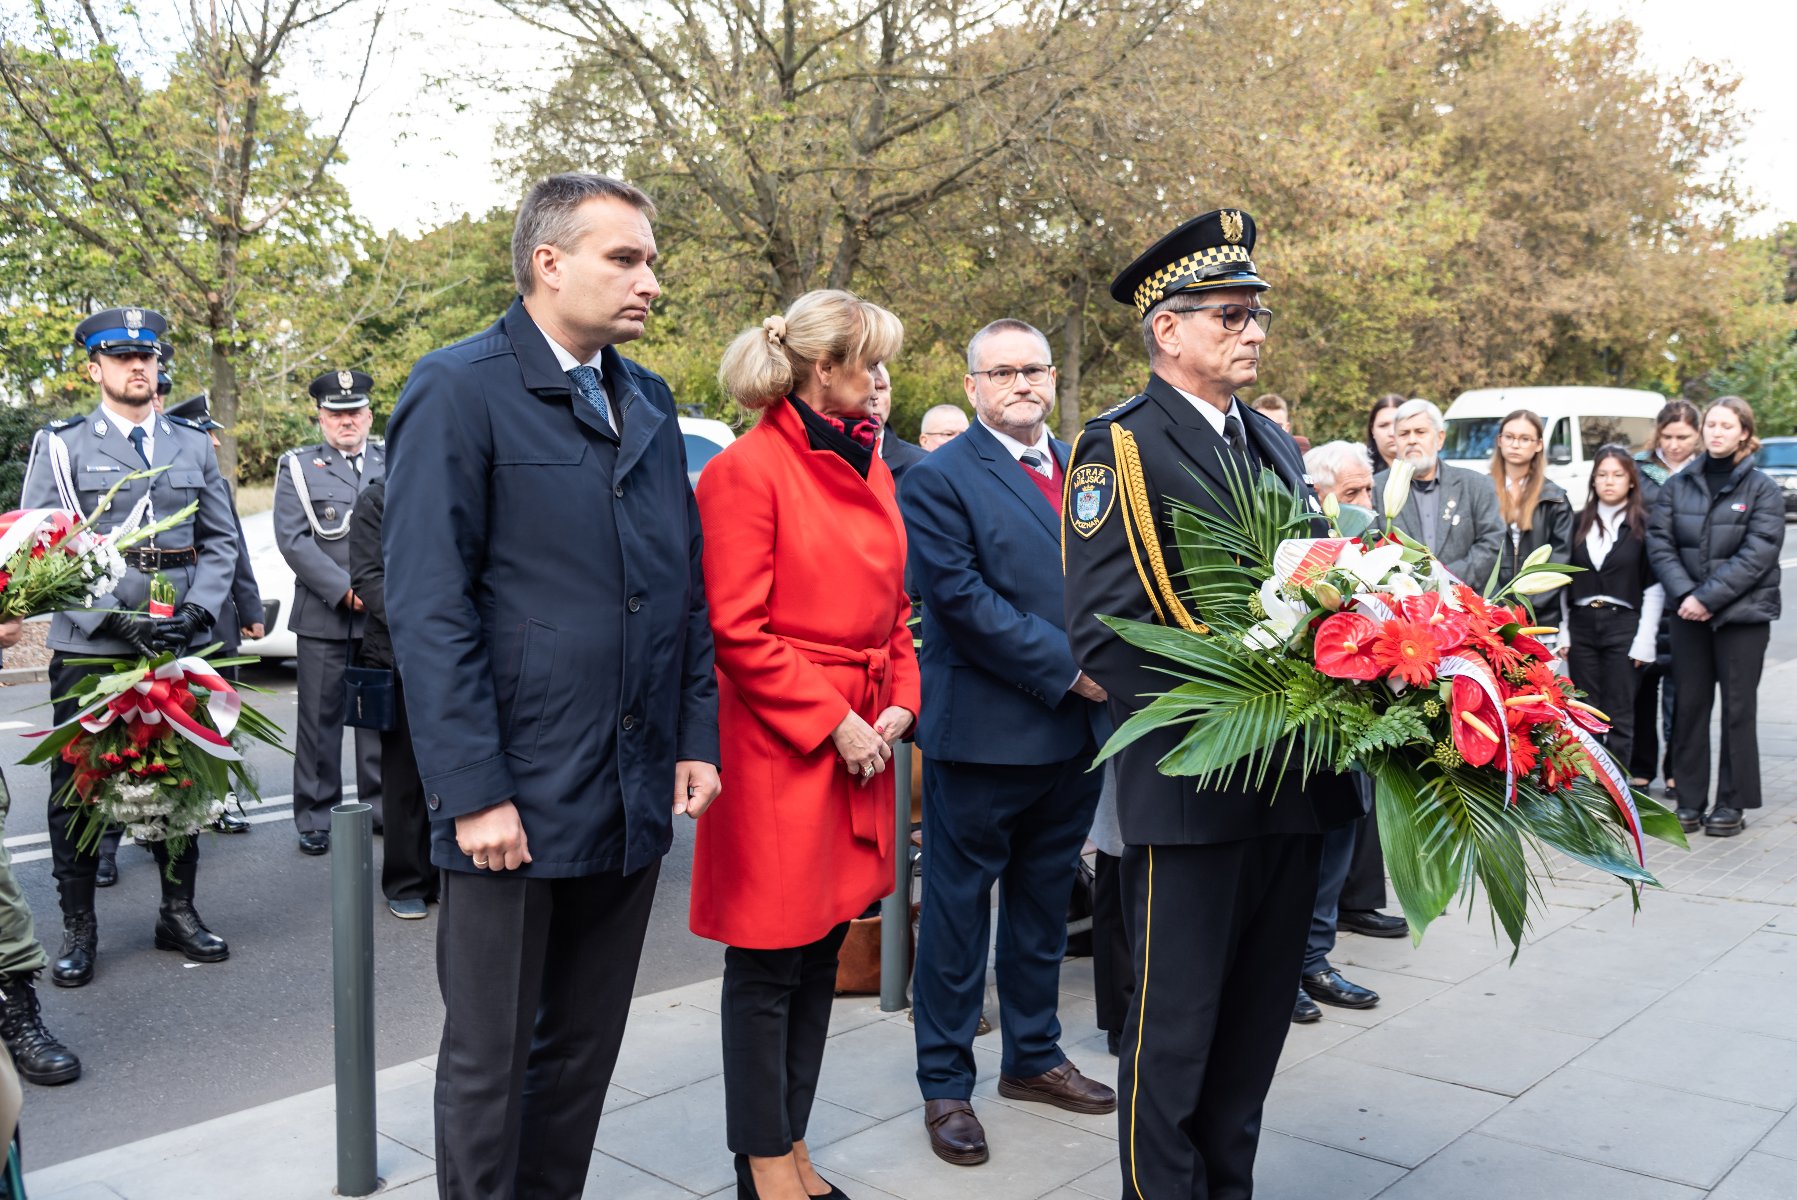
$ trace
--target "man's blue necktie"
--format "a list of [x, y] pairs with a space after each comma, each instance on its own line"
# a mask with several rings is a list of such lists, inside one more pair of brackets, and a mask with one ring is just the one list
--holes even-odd
[[605, 390], [601, 384], [597, 372], [592, 366], [583, 364], [570, 369], [567, 373], [572, 380], [577, 391], [592, 407], [609, 427], [612, 423]]
[[128, 437], [146, 468], [151, 465], [144, 445], [147, 431], [141, 426], [135, 426], [128, 432]]

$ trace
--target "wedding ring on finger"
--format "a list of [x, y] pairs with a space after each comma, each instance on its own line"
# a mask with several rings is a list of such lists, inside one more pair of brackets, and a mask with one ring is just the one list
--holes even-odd
[[488, 859], [473, 859], [474, 864], [477, 868], [486, 869], [488, 865]]
[[873, 763], [866, 763], [861, 769], [861, 774], [864, 778], [871, 777], [877, 769]]

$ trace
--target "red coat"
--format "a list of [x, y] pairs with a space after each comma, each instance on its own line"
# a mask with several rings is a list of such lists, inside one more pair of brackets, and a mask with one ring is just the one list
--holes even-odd
[[694, 933], [747, 949], [806, 945], [862, 911], [894, 887], [894, 777], [889, 767], [863, 787], [843, 767], [829, 735], [851, 708], [871, 724], [890, 704], [918, 711], [919, 683], [903, 581], [906, 541], [889, 468], [875, 455], [866, 481], [835, 452], [811, 450], [800, 416], [784, 401], [706, 466], [696, 491], [705, 535], [704, 576], [716, 646], [723, 792], [698, 822], [689, 922]]

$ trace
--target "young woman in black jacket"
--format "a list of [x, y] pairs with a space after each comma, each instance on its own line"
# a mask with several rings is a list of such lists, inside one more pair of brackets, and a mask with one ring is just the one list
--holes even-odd
[[1628, 763], [1632, 747], [1635, 695], [1645, 668], [1654, 661], [1664, 594], [1647, 559], [1646, 514], [1638, 470], [1626, 447], [1612, 444], [1600, 448], [1594, 461], [1588, 502], [1579, 516], [1572, 539], [1569, 561], [1579, 568], [1567, 590], [1569, 605], [1566, 645], [1571, 679], [1608, 718], [1612, 728], [1603, 741], [1619, 763]]
[[[1514, 576], [1525, 558], [1542, 545], [1551, 545], [1550, 561], [1565, 563], [1571, 551], [1573, 516], [1570, 502], [1563, 488], [1546, 478], [1545, 427], [1540, 417], [1530, 410], [1518, 409], [1502, 419], [1489, 468], [1506, 528], [1500, 554], [1498, 579], [1503, 582]], [[1559, 590], [1534, 596], [1532, 602], [1540, 624], [1560, 624], [1561, 594]], [[1473, 587], [1483, 589], [1486, 580], [1467, 580]]]
[[[1762, 806], [1757, 732], [1757, 689], [1769, 640], [1769, 625], [1781, 611], [1779, 556], [1786, 531], [1782, 489], [1752, 465], [1758, 446], [1751, 407], [1739, 397], [1722, 397], [1705, 411], [1702, 430], [1707, 456], [1668, 479], [1649, 519], [1649, 557], [1675, 614], [1671, 621], [1672, 673], [1677, 695], [1672, 756], [1680, 786], [1677, 815], [1687, 832], [1701, 824], [1709, 836], [1734, 836], [1745, 826], [1743, 810]], [[1723, 706], [1720, 780], [1714, 808], [1706, 818], [1711, 765], [1708, 727], [1718, 686]]]

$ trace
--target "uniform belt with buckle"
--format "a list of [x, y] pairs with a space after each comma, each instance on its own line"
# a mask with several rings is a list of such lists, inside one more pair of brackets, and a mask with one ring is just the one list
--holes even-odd
[[154, 548], [128, 549], [122, 553], [128, 566], [139, 571], [152, 572], [171, 566], [189, 566], [197, 563], [197, 548], [190, 547], [178, 549], [160, 549]]

